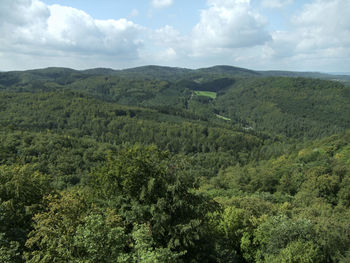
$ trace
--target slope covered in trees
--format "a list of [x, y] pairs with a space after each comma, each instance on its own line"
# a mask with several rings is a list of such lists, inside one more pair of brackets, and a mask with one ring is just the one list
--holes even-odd
[[263, 130], [271, 133], [283, 135], [289, 137], [301, 138], [305, 137], [316, 138], [344, 131], [350, 127], [350, 103], [350, 89], [340, 83], [328, 81], [300, 78], [264, 78], [262, 79], [241, 80], [225, 92], [224, 96], [218, 96], [216, 103], [216, 107], [220, 114], [239, 119], [254, 129]]
[[126, 70], [96, 69], [81, 71], [62, 68], [0, 73], [0, 262], [349, 262], [350, 226], [348, 220], [350, 213], [350, 121], [350, 87], [338, 81], [302, 78], [297, 72], [289, 77], [274, 76], [279, 72], [260, 72], [225, 66], [194, 70], [153, 66], [149, 66]]
[[349, 245], [350, 239], [349, 230], [349, 198], [350, 186], [349, 182], [350, 132], [340, 135], [335, 135], [322, 140], [310, 143], [305, 148], [269, 160], [234, 166], [221, 170], [217, 176], [206, 180], [202, 185], [201, 192], [205, 193], [223, 205], [225, 209], [217, 226], [223, 243], [236, 250], [247, 262], [347, 262], [349, 258]]

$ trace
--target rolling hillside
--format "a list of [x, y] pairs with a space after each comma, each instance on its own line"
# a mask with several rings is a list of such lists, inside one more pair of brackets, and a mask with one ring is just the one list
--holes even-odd
[[147, 66], [132, 69], [118, 70], [100, 68], [81, 71], [64, 68], [52, 68], [11, 72], [0, 72], [0, 262], [33, 262], [139, 262], [141, 258], [154, 262], [237, 262], [241, 263], [266, 262], [349, 262], [350, 170], [349, 130], [350, 126], [350, 86], [325, 74], [285, 72], [262, 72], [227, 66], [216, 66], [197, 70], [154, 66]]

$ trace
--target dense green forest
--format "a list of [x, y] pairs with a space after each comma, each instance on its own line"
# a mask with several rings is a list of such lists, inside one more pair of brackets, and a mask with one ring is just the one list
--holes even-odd
[[286, 262], [350, 262], [350, 87], [348, 77], [314, 73], [302, 73], [277, 71], [261, 72], [236, 67], [220, 66], [196, 70], [151, 66], [125, 70], [93, 69], [82, 71], [59, 68], [0, 73], [0, 262], [8, 263], [25, 262], [72, 262], [77, 263], [130, 262]]

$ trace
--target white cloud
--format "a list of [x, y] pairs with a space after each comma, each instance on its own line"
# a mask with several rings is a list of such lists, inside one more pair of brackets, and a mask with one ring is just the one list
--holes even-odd
[[170, 47], [164, 50], [159, 53], [159, 60], [163, 61], [167, 61], [172, 60], [176, 58], [177, 54], [175, 50], [172, 48]]
[[211, 53], [220, 53], [225, 50], [262, 45], [271, 39], [270, 35], [265, 28], [267, 21], [261, 16], [253, 11], [252, 11], [249, 0], [208, 0], [209, 7], [206, 9], [201, 11], [200, 20], [193, 30], [193, 41], [194, 55], [200, 55]]
[[154, 31], [152, 37], [152, 39], [156, 45], [171, 46], [175, 46], [179, 47], [184, 48], [184, 46], [188, 46], [189, 42], [188, 43], [188, 38], [183, 35], [178, 31], [173, 28], [172, 26], [167, 25], [163, 27]]
[[[349, 71], [350, 59], [350, 0], [308, 0], [293, 17], [289, 12], [290, 20], [286, 22], [285, 31], [268, 31], [268, 21], [258, 13], [259, 8], [281, 8], [293, 2], [293, 0], [263, 0], [259, 2], [246, 0], [207, 0], [207, 7], [200, 11], [200, 18], [190, 32], [185, 35], [175, 28], [167, 25], [155, 30], [138, 25], [125, 18], [106, 20], [99, 20], [80, 10], [62, 5], [47, 5], [39, 0], [0, 0], [0, 46], [1, 70], [54, 66], [63, 66], [76, 68], [103, 67], [128, 67], [149, 64], [157, 64], [190, 67], [199, 67], [217, 64], [228, 64], [251, 68], [267, 68], [299, 70]], [[153, 7], [165, 7], [171, 5], [173, 1], [159, 1], [153, 1]], [[139, 14], [135, 8], [128, 16], [133, 18]]]
[[142, 44], [140, 37], [145, 29], [125, 19], [113, 20], [99, 20], [95, 19], [83, 11], [69, 7], [57, 5], [48, 6], [38, 0], [1, 0], [0, 5], [0, 41], [2, 44], [0, 50], [9, 53], [23, 54], [41, 56], [56, 56], [60, 55], [67, 56], [112, 56], [116, 59], [136, 59], [138, 56], [138, 51]]
[[4, 0], [0, 2], [0, 39], [2, 44], [0, 49], [7, 51], [17, 47], [28, 48], [25, 43], [36, 42], [44, 42], [42, 32], [46, 30], [47, 26], [47, 20], [50, 15], [48, 7], [41, 2], [36, 0], [16, 0], [12, 1], [8, 0]]
[[291, 4], [295, 1], [293, 0], [262, 0], [261, 5], [262, 7], [267, 8], [281, 8]]
[[141, 64], [155, 64], [170, 65], [177, 66], [176, 62], [186, 61], [187, 55], [191, 50], [191, 43], [188, 36], [183, 35], [178, 31], [171, 26], [167, 25], [163, 27], [156, 30], [148, 30], [145, 39], [145, 44], [143, 48], [140, 52], [141, 58]]
[[350, 49], [350, 1], [346, 0], [335, 0], [331, 1], [327, 0], [318, 0], [305, 6], [302, 13], [299, 15], [294, 17], [294, 24], [298, 29], [301, 40], [298, 48], [307, 50], [317, 48], [349, 47]]
[[[292, 17], [291, 21], [292, 27], [289, 31], [277, 31], [272, 33], [273, 41], [267, 44], [265, 50], [268, 58], [278, 63], [283, 62], [303, 70], [311, 69], [318, 70], [326, 70], [330, 67], [330, 63], [334, 63], [331, 67], [338, 67], [338, 71], [349, 69], [343, 67], [349, 63], [350, 45], [350, 1], [346, 0], [316, 0], [304, 6], [300, 13]], [[338, 66], [334, 65], [338, 62]]]
[[49, 16], [49, 10], [45, 4], [37, 0], [2, 0], [0, 3], [0, 26], [2, 27], [5, 25], [16, 25], [18, 26], [31, 24], [43, 22], [41, 21]]
[[152, 0], [152, 6], [155, 8], [163, 8], [171, 6], [173, 4], [173, 0]]

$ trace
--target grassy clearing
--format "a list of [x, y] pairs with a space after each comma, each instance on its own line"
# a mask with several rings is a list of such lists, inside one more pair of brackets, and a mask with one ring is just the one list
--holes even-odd
[[203, 96], [210, 97], [210, 98], [215, 99], [216, 97], [216, 92], [204, 91], [195, 91], [194, 94], [199, 96]]
[[230, 121], [231, 119], [217, 114], [216, 113], [216, 117], [227, 121]]

